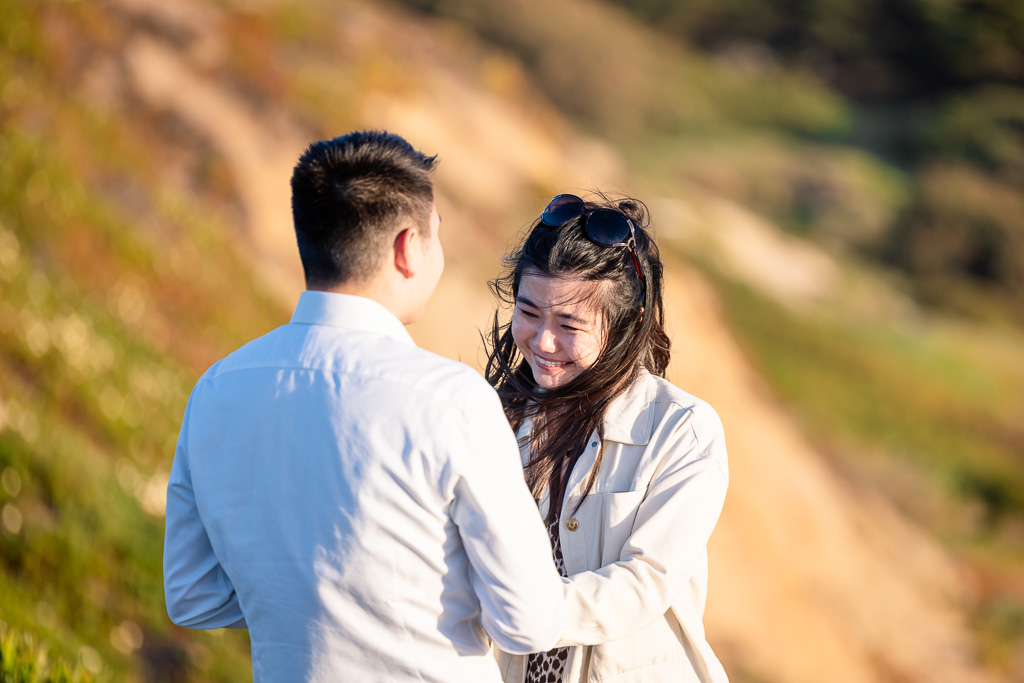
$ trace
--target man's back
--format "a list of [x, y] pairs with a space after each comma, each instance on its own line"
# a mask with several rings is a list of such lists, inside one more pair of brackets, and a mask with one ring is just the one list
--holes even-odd
[[540, 520], [522, 519], [533, 504], [522, 481], [517, 448], [493, 391], [472, 369], [415, 347], [396, 318], [368, 299], [306, 291], [290, 323], [244, 347], [211, 368], [195, 387], [186, 413], [168, 494], [168, 533], [165, 563], [169, 609], [178, 624], [209, 628], [244, 623], [250, 628], [255, 680], [476, 681], [498, 680], [486, 637], [521, 651], [546, 648], [556, 638], [561, 612], [561, 590], [552, 568], [536, 560], [548, 552]]

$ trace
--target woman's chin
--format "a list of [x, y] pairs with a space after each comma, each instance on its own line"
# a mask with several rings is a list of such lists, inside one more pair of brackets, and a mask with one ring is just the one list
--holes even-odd
[[572, 376], [567, 373], [559, 371], [553, 372], [541, 369], [535, 369], [534, 372], [535, 379], [539, 387], [546, 390], [558, 389], [571, 381]]

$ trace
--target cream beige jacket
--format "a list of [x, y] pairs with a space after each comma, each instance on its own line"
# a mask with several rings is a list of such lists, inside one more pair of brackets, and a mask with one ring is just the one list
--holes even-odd
[[[706, 598], [708, 573], [706, 545], [720, 515], [728, 483], [728, 464], [721, 420], [710, 405], [656, 376], [645, 372], [606, 412], [603, 441], [594, 432], [585, 452], [574, 467], [560, 518], [559, 535], [568, 578], [564, 578], [565, 616], [558, 646], [571, 646], [563, 680], [567, 683], [672, 683], [728, 681], [726, 674], [706, 640], [702, 621]], [[505, 683], [524, 682], [526, 657], [499, 652], [497, 656]], [[599, 449], [605, 451], [596, 484], [577, 511], [573, 513]], [[540, 501], [541, 513], [547, 512], [547, 498]], [[519, 436], [529, 433], [530, 424], [524, 424]], [[529, 455], [525, 448], [521, 453], [524, 465]]]

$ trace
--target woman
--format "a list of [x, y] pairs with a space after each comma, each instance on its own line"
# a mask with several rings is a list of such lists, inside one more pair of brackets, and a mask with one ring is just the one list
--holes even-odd
[[498, 389], [508, 417], [520, 439], [525, 475], [548, 525], [556, 563], [565, 578], [565, 620], [559, 646], [549, 652], [526, 656], [498, 655], [505, 683], [606, 681], [629, 682], [727, 681], [722, 667], [706, 641], [702, 621], [707, 585], [707, 542], [720, 514], [729, 478], [721, 421], [710, 406], [662, 379], [671, 354], [663, 325], [662, 266], [656, 246], [646, 228], [647, 208], [637, 200], [609, 201], [603, 194], [587, 202], [570, 194], [553, 198], [522, 244], [506, 261], [507, 273], [490, 284], [501, 300], [514, 307], [510, 321], [502, 325], [496, 313], [490, 340], [486, 377]]

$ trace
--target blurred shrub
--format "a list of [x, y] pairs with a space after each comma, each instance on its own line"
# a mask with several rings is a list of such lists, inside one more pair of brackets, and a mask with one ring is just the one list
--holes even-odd
[[917, 156], [924, 158], [946, 158], [961, 159], [1003, 176], [1024, 189], [1024, 89], [1004, 86], [986, 86], [966, 94], [953, 97], [920, 126], [916, 142]]
[[996, 597], [983, 608], [978, 616], [983, 656], [1007, 671], [1019, 676], [1024, 670], [1019, 643], [1024, 642], [1024, 602], [1014, 597]]
[[960, 88], [967, 84], [989, 81], [1018, 82], [1024, 81], [1024, 10], [1018, 0], [984, 0], [976, 2], [944, 2], [933, 0], [720, 0], [612, 0], [681, 42], [716, 52], [728, 51], [738, 45], [762, 45], [786, 63], [813, 71], [850, 97], [902, 101], [909, 97], [927, 96]]
[[882, 251], [889, 240], [889, 230], [909, 201], [908, 180], [904, 174], [874, 157], [853, 148], [802, 144], [761, 138], [740, 142], [735, 140], [716, 143], [681, 142], [672, 149], [670, 167], [654, 173], [684, 178], [749, 207], [794, 233], [813, 238], [834, 248], [872, 254]]
[[918, 174], [911, 208], [901, 222], [895, 236], [893, 258], [915, 276], [926, 295], [941, 300], [949, 297], [951, 288], [966, 282], [982, 282], [1024, 303], [1024, 198], [1019, 189], [971, 165], [954, 162], [935, 162]]
[[475, 1], [469, 0], [405, 0], [405, 4], [464, 24], [491, 43], [518, 56], [537, 79], [537, 84], [556, 105], [596, 132], [622, 142], [645, 136], [747, 126], [773, 127], [803, 135], [833, 137], [849, 127], [849, 115], [841, 101], [807, 75], [775, 68], [771, 60], [755, 53], [738, 60], [714, 60], [689, 52], [657, 32], [646, 29], [620, 10], [603, 3], [574, 0], [551, 4], [540, 0]]

